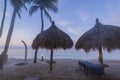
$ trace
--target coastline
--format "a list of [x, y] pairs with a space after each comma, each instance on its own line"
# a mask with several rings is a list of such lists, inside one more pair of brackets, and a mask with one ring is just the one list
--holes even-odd
[[[8, 62], [9, 63], [5, 64], [4, 69], [0, 70], [0, 80], [24, 80], [24, 78], [31, 76], [31, 77], [33, 76], [38, 77], [42, 80], [120, 80], [120, 69], [119, 71], [120, 67], [120, 61], [118, 60], [104, 60], [105, 63], [109, 64], [109, 67], [107, 68], [105, 68], [105, 76], [101, 78], [101, 79], [95, 76], [93, 76], [87, 77], [83, 72], [79, 70], [78, 59], [53, 59], [57, 62], [54, 64], [53, 65], [53, 70], [51, 73], [49, 70], [49, 65], [46, 61], [48, 60], [42, 61], [39, 59], [38, 58], [38, 63], [33, 63], [33, 59], [28, 59], [28, 64], [26, 65], [20, 66], [14, 65], [18, 63], [25, 62], [23, 61], [25, 60], [21, 59], [10, 58], [9, 60], [8, 58]], [[97, 61], [95, 60], [88, 60], [94, 63], [97, 63]]]

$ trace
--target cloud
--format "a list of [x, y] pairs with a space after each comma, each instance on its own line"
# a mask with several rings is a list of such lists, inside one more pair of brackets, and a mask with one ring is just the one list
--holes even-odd
[[68, 32], [69, 32], [73, 34], [78, 36], [79, 34], [80, 33], [76, 30], [70, 27], [67, 28]]
[[57, 25], [64, 26], [69, 26], [71, 23], [67, 21], [61, 21], [57, 22], [59, 24]]
[[109, 16], [106, 16], [105, 23], [106, 24], [115, 25], [119, 25], [120, 27], [120, 17], [118, 17], [120, 12], [112, 12], [107, 15]]
[[64, 4], [65, 2], [65, 0], [59, 0], [58, 2], [60, 6]]
[[80, 18], [83, 22], [87, 22], [87, 21], [90, 17], [90, 15], [86, 12], [82, 10], [77, 10], [77, 12], [80, 17]]
[[61, 27], [67, 27], [71, 25], [72, 23], [66, 20], [60, 19], [61, 18], [57, 19], [59, 18], [56, 19], [56, 24]]

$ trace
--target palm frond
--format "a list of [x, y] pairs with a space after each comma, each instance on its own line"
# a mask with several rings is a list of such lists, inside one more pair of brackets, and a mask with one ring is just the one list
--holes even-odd
[[19, 17], [20, 18], [21, 18], [20, 13], [22, 10], [23, 7], [26, 11], [27, 9], [26, 5], [25, 5], [28, 0], [10, 0], [11, 4], [13, 7], [14, 9], [15, 7], [15, 11], [16, 10]]
[[40, 7], [42, 7], [48, 9], [50, 11], [52, 11], [56, 13], [58, 10], [57, 6], [58, 2], [58, 0], [33, 0], [34, 4]]
[[48, 2], [46, 3], [44, 8], [49, 9], [47, 10], [52, 11], [56, 13], [58, 12], [57, 3], [58, 5], [58, 0], [45, 0]]
[[34, 5], [35, 6], [31, 6], [29, 10], [29, 14], [31, 15], [38, 10], [39, 7]]
[[57, 9], [56, 5], [51, 5], [46, 8], [50, 11], [52, 11], [56, 13], [58, 12], [58, 7]]
[[28, 10], [25, 4], [24, 3], [22, 7], [27, 11], [28, 11]]
[[19, 18], [21, 19], [21, 17], [20, 12], [17, 12]]
[[23, 0], [24, 3], [29, 3], [30, 4], [32, 0]]
[[49, 0], [54, 4], [58, 4], [58, 0]]
[[49, 19], [52, 24], [52, 19], [50, 15], [47, 11], [48, 10], [44, 9], [45, 14]]

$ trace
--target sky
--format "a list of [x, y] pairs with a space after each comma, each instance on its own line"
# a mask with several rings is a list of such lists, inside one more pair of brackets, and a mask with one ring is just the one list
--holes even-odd
[[[50, 12], [50, 16], [51, 15], [53, 20], [54, 20], [57, 27], [65, 32], [71, 37], [75, 44], [80, 37], [84, 33], [95, 25], [95, 19], [98, 18], [100, 22], [104, 24], [108, 24], [118, 26], [120, 26], [120, 0], [58, 0], [58, 13], [56, 13]], [[17, 15], [14, 27], [14, 29], [12, 37], [10, 44], [10, 47], [22, 47], [23, 45], [20, 40], [24, 40], [27, 44], [30, 48], [31, 47], [32, 41], [41, 30], [41, 26], [40, 11], [38, 11], [31, 16], [29, 15], [27, 11], [23, 10], [21, 13], [21, 20]], [[10, 25], [10, 21], [12, 16], [13, 8], [10, 4], [9, 0], [8, 1], [7, 5], [7, 10], [5, 22], [2, 38], [1, 36], [0, 41], [0, 47], [4, 47], [8, 31]], [[4, 0], [0, 0], [0, 23], [2, 18]], [[51, 25], [48, 19], [44, 15], [45, 25], [44, 30], [48, 29], [50, 26]], [[29, 9], [29, 6], [28, 7]]]

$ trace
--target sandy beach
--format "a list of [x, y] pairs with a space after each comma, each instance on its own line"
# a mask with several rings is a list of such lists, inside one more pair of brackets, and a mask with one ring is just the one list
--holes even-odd
[[[29, 77], [37, 77], [41, 79], [39, 80], [120, 80], [120, 61], [110, 60], [105, 60], [105, 63], [110, 65], [109, 66], [108, 68], [105, 68], [105, 76], [104, 76], [100, 78], [99, 77], [90, 75], [88, 78], [79, 68], [78, 61], [80, 60], [74, 59], [55, 59], [56, 63], [54, 64], [53, 65], [53, 70], [51, 73], [49, 70], [49, 65], [46, 61], [48, 60], [43, 61], [39, 60], [37, 61], [39, 62], [34, 64], [32, 59], [28, 59], [28, 63], [27, 65], [19, 66], [18, 66], [14, 64], [20, 63], [24, 61], [23, 59], [16, 59], [14, 58], [12, 59], [13, 58], [9, 59], [7, 64], [4, 65], [4, 69], [0, 70], [0, 80], [24, 80], [24, 78]], [[96, 63], [98, 62], [95, 60], [91, 60], [91, 62]]]

